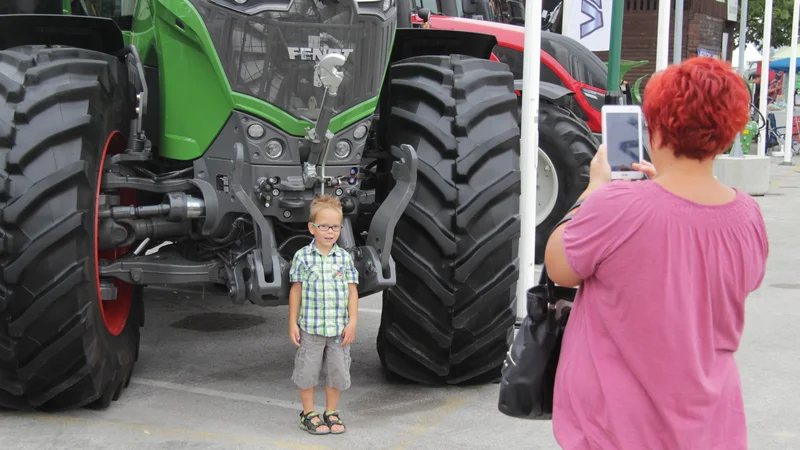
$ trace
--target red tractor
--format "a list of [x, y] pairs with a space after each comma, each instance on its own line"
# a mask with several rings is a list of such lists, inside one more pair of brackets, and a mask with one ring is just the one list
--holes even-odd
[[[543, 31], [541, 37], [540, 70], [540, 78], [545, 89], [553, 89], [552, 84], [563, 89], [555, 89], [554, 93], [560, 96], [563, 104], [583, 120], [598, 139], [601, 132], [601, 110], [607, 90], [607, 68], [600, 58], [576, 41], [563, 35], [548, 31]], [[494, 35], [499, 43], [494, 47], [491, 59], [508, 64], [517, 81], [517, 94], [521, 95], [524, 45], [524, 28], [506, 23], [435, 14], [424, 8], [417, 10], [411, 19], [415, 25], [438, 29], [473, 32]]]
[[[607, 67], [595, 54], [574, 40], [550, 31], [543, 31], [541, 36], [539, 133], [540, 155], [537, 180], [536, 245], [536, 261], [541, 262], [546, 241], [552, 228], [587, 186], [589, 164], [600, 141], [601, 125], [601, 109], [604, 104], [607, 86]], [[486, 16], [487, 4], [478, 2], [475, 11], [453, 7], [462, 5], [470, 0], [451, 0], [451, 2], [437, 1], [437, 14], [412, 4], [412, 25], [425, 28], [474, 32], [496, 36], [497, 44], [493, 49], [491, 59], [508, 65], [515, 78], [516, 92], [521, 102], [523, 70], [524, 27], [498, 22], [491, 12]], [[550, 126], [551, 117], [568, 115], [570, 127], [583, 128], [580, 132], [570, 132]], [[555, 12], [543, 24], [543, 29], [550, 29], [557, 14], [558, 5]], [[586, 138], [586, 134], [595, 135], [595, 143]]]

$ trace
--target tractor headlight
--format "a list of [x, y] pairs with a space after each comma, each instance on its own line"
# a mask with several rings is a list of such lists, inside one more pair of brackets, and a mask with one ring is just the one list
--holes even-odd
[[284, 149], [283, 144], [278, 140], [272, 140], [267, 143], [265, 151], [267, 156], [272, 159], [276, 159], [280, 157], [283, 153]]
[[382, 7], [382, 8], [384, 12], [388, 11], [392, 4], [392, 0], [383, 0]]
[[248, 136], [254, 139], [259, 139], [265, 135], [265, 128], [261, 125], [256, 123], [251, 125], [247, 128], [247, 132]]
[[605, 97], [603, 94], [593, 90], [582, 88], [581, 90], [585, 98], [592, 108], [600, 112], [605, 102]]
[[334, 153], [335, 157], [342, 160], [348, 158], [351, 153], [352, 147], [348, 141], [342, 140], [337, 142], [334, 149]]
[[361, 139], [366, 135], [368, 131], [368, 127], [364, 124], [360, 124], [354, 131], [353, 135], [356, 140], [360, 140]]

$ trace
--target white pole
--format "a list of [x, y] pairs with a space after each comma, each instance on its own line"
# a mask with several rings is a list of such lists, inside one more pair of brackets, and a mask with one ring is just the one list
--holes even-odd
[[659, 3], [658, 19], [657, 38], [656, 65], [655, 70], [657, 72], [666, 69], [668, 65], [669, 57], [668, 59], [669, 34], [670, 14], [671, 4], [671, 0], [660, 0]]
[[682, 59], [682, 48], [683, 18], [684, 0], [676, 0], [674, 25], [673, 36], [673, 64], [678, 65]]
[[784, 149], [784, 163], [791, 165], [792, 159], [792, 139], [794, 119], [794, 97], [796, 78], [796, 67], [798, 36], [798, 29], [800, 17], [800, 0], [794, 0], [793, 20], [791, 38], [791, 55], [789, 69], [787, 101], [786, 102], [786, 121]]
[[738, 71], [740, 74], [744, 74], [745, 60], [745, 52], [747, 44], [747, 38], [746, 34], [747, 28], [748, 0], [741, 0], [740, 15], [740, 24], [738, 44], [739, 44], [738, 53]]
[[[768, 120], [767, 97], [769, 86], [769, 66], [771, 43], [771, 27], [773, 7], [773, 0], [765, 0], [764, 25], [762, 43], [762, 54], [761, 83], [759, 105], [759, 110], [765, 119]], [[766, 156], [767, 127], [759, 134], [758, 149], [758, 156]]]
[[[738, 60], [738, 70], [739, 74], [744, 74], [745, 58], [745, 51], [747, 43], [746, 32], [747, 17], [748, 11], [748, 0], [741, 0], [740, 19], [739, 41]], [[741, 140], [741, 132], [739, 132], [736, 137], [730, 155], [734, 157], [738, 157], [743, 158], [744, 156]], [[748, 151], [751, 149], [748, 146]]]
[[522, 320], [527, 314], [527, 290], [535, 284], [535, 258], [536, 196], [538, 157], [538, 124], [540, 65], [542, 0], [527, 0], [526, 5], [523, 70], [521, 133], [521, 192], [520, 205], [521, 233], [519, 254], [520, 262], [520, 272], [517, 287], [517, 318]]

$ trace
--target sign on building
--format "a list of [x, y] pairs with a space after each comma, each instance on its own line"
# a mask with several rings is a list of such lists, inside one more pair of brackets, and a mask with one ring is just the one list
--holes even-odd
[[564, 0], [562, 34], [576, 40], [591, 51], [608, 51], [610, 47], [610, 37], [612, 6], [612, 0]]
[[697, 56], [700, 57], [706, 57], [715, 58], [719, 59], [719, 54], [711, 50], [705, 48], [699, 47], [697, 49]]
[[738, 17], [739, 3], [737, 0], [727, 0], [727, 21], [737, 21]]

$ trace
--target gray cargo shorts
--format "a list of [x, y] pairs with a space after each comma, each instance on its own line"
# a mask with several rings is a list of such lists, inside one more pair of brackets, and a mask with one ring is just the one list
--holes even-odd
[[[301, 329], [300, 346], [297, 350], [295, 358], [295, 365], [292, 377], [292, 381], [301, 389], [309, 389], [318, 385], [322, 374], [326, 380], [326, 385], [342, 391], [347, 389], [351, 386], [350, 367], [351, 362], [350, 353], [350, 346], [342, 347], [341, 343], [342, 337], [327, 337], [308, 333]], [[339, 343], [334, 342], [338, 339]]]

